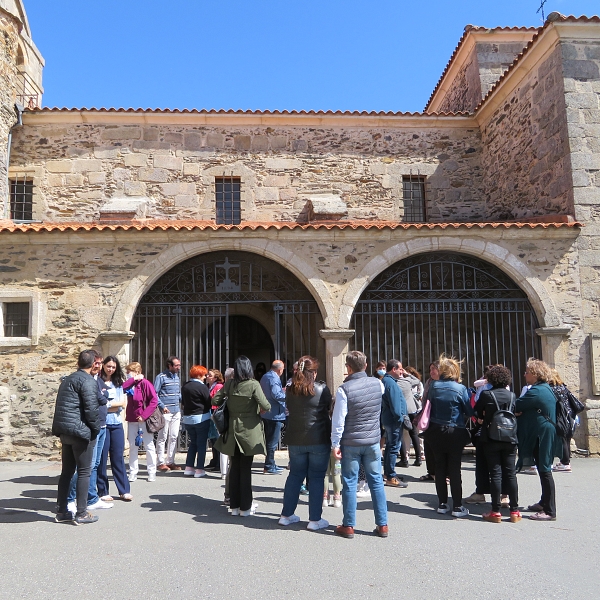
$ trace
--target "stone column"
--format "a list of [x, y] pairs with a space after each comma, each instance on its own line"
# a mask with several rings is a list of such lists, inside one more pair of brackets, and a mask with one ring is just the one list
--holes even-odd
[[564, 326], [542, 327], [534, 331], [541, 337], [542, 347], [542, 358], [549, 366], [554, 368], [558, 365], [564, 365], [567, 357], [568, 341], [568, 337], [572, 330], [572, 326]]
[[337, 388], [342, 382], [344, 378], [345, 366], [345, 358], [348, 351], [348, 341], [354, 334], [354, 330], [348, 329], [324, 329], [319, 332], [321, 337], [325, 340], [326, 352], [326, 381], [328, 386], [334, 395]]
[[135, 336], [135, 332], [129, 331], [106, 331], [100, 333], [99, 336], [103, 356], [113, 355], [118, 358], [123, 368], [129, 361], [129, 342]]

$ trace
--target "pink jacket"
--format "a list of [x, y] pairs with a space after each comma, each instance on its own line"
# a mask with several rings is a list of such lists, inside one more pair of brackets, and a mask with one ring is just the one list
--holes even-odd
[[145, 379], [136, 382], [133, 377], [123, 383], [123, 390], [126, 391], [135, 385], [133, 396], [127, 393], [126, 422], [136, 422], [140, 415], [144, 421], [150, 417], [158, 405], [158, 399], [152, 383]]

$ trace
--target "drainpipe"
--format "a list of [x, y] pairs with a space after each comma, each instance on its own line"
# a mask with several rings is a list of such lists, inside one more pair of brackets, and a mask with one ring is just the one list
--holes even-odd
[[7, 150], [6, 169], [6, 189], [8, 193], [7, 196], [4, 209], [4, 219], [10, 219], [10, 193], [9, 170], [12, 139], [12, 132], [15, 126], [22, 126], [22, 116], [24, 107], [18, 103], [15, 103], [14, 108], [17, 118], [17, 122], [10, 128], [8, 136]]

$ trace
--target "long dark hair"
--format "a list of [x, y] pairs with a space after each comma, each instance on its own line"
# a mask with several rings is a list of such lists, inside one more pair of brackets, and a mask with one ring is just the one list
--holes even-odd
[[308, 355], [305, 355], [298, 359], [298, 368], [294, 373], [292, 379], [292, 383], [290, 387], [291, 392], [295, 395], [302, 396], [313, 396], [315, 392], [314, 388], [314, 384], [316, 377], [319, 364], [317, 359]]
[[236, 384], [246, 380], [253, 379], [254, 375], [251, 360], [244, 355], [240, 355], [235, 361], [233, 366], [234, 370], [234, 380]]
[[[112, 384], [117, 388], [122, 386], [123, 382], [125, 381], [125, 377], [122, 368], [118, 359], [114, 356], [109, 355], [103, 359], [103, 365], [104, 365], [111, 361], [115, 363], [116, 367], [115, 372], [112, 374], [111, 379]], [[104, 369], [102, 372], [102, 379], [104, 379], [105, 375]]]

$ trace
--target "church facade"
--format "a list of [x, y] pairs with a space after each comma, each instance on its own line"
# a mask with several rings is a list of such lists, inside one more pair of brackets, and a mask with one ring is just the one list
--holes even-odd
[[512, 369], [517, 390], [527, 358], [536, 355], [555, 367], [588, 408], [576, 433], [577, 446], [600, 453], [600, 177], [600, 19], [551, 14], [541, 29], [467, 27], [423, 113], [261, 112], [201, 110], [48, 109], [41, 106], [43, 59], [33, 44], [22, 5], [14, 0], [0, 0], [0, 25], [4, 31], [1, 75], [0, 170], [3, 218], [0, 222], [0, 459], [49, 456], [57, 450], [49, 429], [60, 376], [73, 370], [78, 352], [88, 347], [141, 363], [148, 377], [155, 376], [171, 353], [181, 357], [183, 370], [198, 363], [223, 370], [243, 353], [257, 365], [282, 357], [288, 370], [301, 354], [314, 354], [321, 362], [320, 376], [333, 387], [343, 381], [345, 352], [355, 348], [367, 353], [370, 371], [377, 361], [396, 358], [424, 373], [442, 351], [464, 359], [464, 384], [471, 385], [488, 363], [502, 362]]

